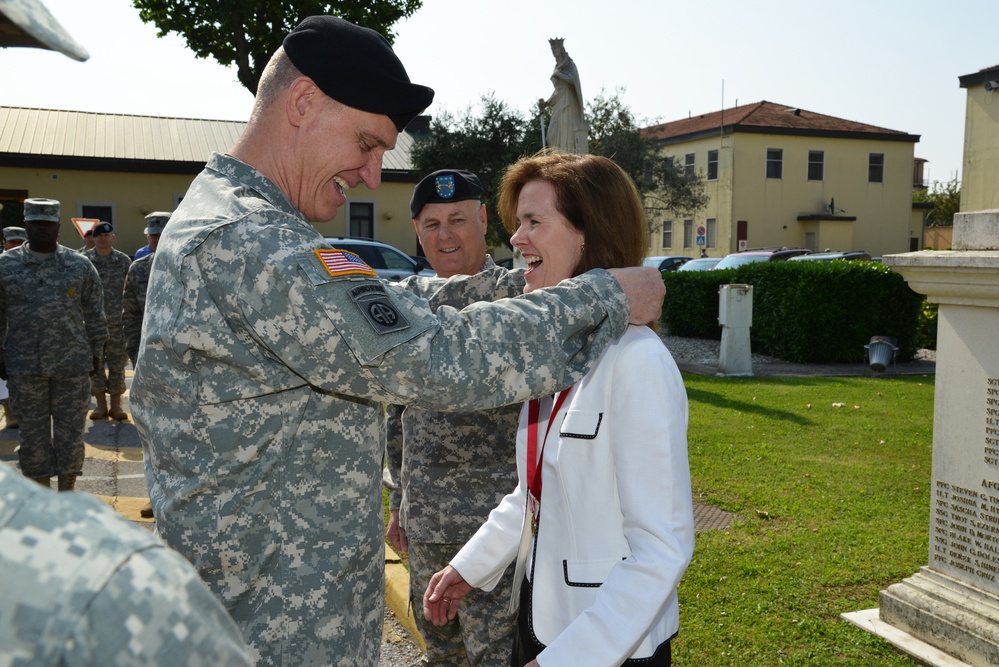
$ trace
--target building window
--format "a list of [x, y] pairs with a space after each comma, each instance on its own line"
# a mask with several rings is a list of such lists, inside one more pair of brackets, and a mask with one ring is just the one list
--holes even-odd
[[868, 181], [871, 183], [884, 183], [884, 154], [876, 153], [871, 153], [869, 156], [869, 174]]
[[690, 153], [685, 155], [684, 164], [684, 174], [685, 178], [690, 179], [694, 177], [695, 173], [695, 153]]
[[662, 223], [662, 248], [667, 249], [671, 249], [673, 245], [673, 221], [669, 220]]
[[809, 181], [822, 181], [824, 177], [824, 151], [808, 151], [808, 168], [807, 177]]
[[707, 153], [707, 180], [718, 180], [718, 150], [709, 150]]
[[358, 238], [374, 239], [374, 202], [349, 202], [348, 225], [348, 236]]
[[98, 219], [102, 221], [111, 223], [114, 228], [117, 229], [115, 222], [115, 206], [113, 203], [101, 202], [80, 202], [79, 207], [79, 217], [89, 219]]
[[767, 149], [766, 160], [766, 178], [771, 179], [782, 179], [782, 167], [783, 149]]
[[685, 249], [692, 248], [694, 244], [693, 241], [694, 224], [692, 219], [684, 219], [683, 240], [683, 246]]
[[707, 218], [706, 223], [706, 247], [713, 249], [717, 247], [717, 219], [713, 218]]

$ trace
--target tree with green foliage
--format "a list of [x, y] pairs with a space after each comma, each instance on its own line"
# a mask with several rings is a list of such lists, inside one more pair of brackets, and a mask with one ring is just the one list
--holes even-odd
[[254, 95], [264, 68], [287, 34], [308, 16], [324, 14], [336, 15], [356, 24], [376, 30], [392, 42], [395, 36], [392, 26], [401, 19], [410, 16], [422, 6], [422, 0], [337, 0], [333, 2], [314, 0], [213, 0], [209, 2], [194, 0], [132, 0], [143, 22], [155, 25], [160, 38], [172, 32], [182, 36], [198, 58], [212, 57], [224, 66], [236, 65], [238, 80]]
[[946, 182], [936, 181], [927, 189], [914, 189], [912, 198], [913, 202], [931, 203], [935, 206], [928, 214], [926, 220], [927, 227], [953, 226], [954, 215], [960, 210], [960, 185], [956, 178]]
[[590, 153], [613, 159], [631, 176], [642, 196], [651, 229], [655, 225], [654, 220], [667, 212], [691, 216], [705, 207], [708, 200], [703, 179], [695, 175], [687, 176], [682, 167], [661, 155], [656, 142], [643, 134], [630, 110], [620, 99], [621, 90], [608, 97], [603, 92], [586, 106], [590, 129]]
[[493, 248], [505, 243], [509, 247], [509, 233], [504, 229], [496, 207], [497, 194], [503, 171], [507, 166], [523, 156], [532, 154], [541, 149], [540, 132], [522, 114], [488, 94], [481, 97], [481, 115], [476, 115], [470, 107], [457, 116], [444, 112], [431, 121], [428, 136], [418, 136], [412, 151], [413, 166], [420, 176], [442, 168], [455, 168], [468, 170], [477, 174], [485, 190], [488, 215], [487, 244]]
[[704, 188], [704, 179], [696, 175], [686, 175], [683, 167], [662, 156], [656, 142], [643, 134], [630, 110], [621, 100], [621, 90], [608, 98], [603, 92], [587, 105], [587, 116], [590, 123], [590, 153], [612, 159], [620, 165], [635, 182], [644, 203], [650, 231], [655, 231], [657, 218], [668, 211], [677, 215], [692, 216], [707, 206], [708, 196]]

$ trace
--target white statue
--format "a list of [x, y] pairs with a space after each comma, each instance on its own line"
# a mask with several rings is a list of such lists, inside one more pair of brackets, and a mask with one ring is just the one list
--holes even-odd
[[539, 108], [542, 113], [547, 107], [552, 110], [546, 137], [546, 146], [558, 152], [584, 154], [588, 153], [587, 133], [589, 128], [584, 116], [584, 105], [578, 72], [574, 63], [565, 50], [562, 38], [548, 40], [557, 63], [550, 79], [554, 86], [554, 91], [548, 100], [539, 100]]

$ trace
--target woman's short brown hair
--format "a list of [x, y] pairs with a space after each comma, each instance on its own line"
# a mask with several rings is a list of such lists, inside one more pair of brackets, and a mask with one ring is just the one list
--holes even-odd
[[583, 255], [573, 275], [578, 275], [594, 268], [617, 268], [642, 265], [648, 242], [648, 228], [641, 198], [631, 178], [613, 161], [600, 156], [557, 153], [540, 153], [520, 160], [505, 169], [498, 198], [498, 208], [505, 227], [513, 234], [517, 229], [516, 216], [520, 192], [528, 182], [539, 180], [549, 183], [554, 189], [557, 209], [584, 237]]

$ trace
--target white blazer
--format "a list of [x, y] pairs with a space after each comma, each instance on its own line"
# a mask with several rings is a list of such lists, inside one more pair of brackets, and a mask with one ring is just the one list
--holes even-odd
[[[657, 335], [648, 328], [631, 326], [620, 339], [609, 346], [582, 381], [574, 386], [552, 424], [544, 454], [540, 523], [537, 540], [532, 540], [526, 510], [527, 406], [522, 411], [517, 441], [518, 485], [491, 513], [488, 520], [450, 562], [471, 586], [492, 590], [511, 561], [518, 557], [518, 573], [527, 571], [532, 587], [531, 629], [538, 641], [548, 647], [537, 657], [541, 666], [582, 665], [589, 667], [620, 665], [625, 659], [649, 657], [679, 630], [677, 586], [692, 556], [694, 541], [692, 499], [687, 454], [687, 399], [678, 368]], [[544, 438], [553, 399], [542, 399], [539, 441]], [[520, 578], [515, 580], [514, 596], [519, 592]]]

